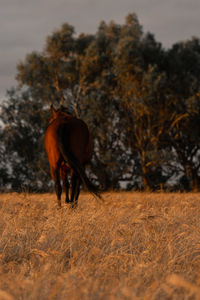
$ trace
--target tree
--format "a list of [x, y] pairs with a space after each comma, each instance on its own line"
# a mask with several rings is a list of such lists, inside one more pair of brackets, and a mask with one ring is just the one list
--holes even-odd
[[89, 125], [95, 139], [95, 160], [92, 167], [96, 174], [104, 189], [115, 188], [119, 188], [119, 180], [124, 181], [123, 175], [127, 167], [127, 150], [123, 142], [124, 134], [121, 130], [120, 119], [119, 102], [114, 93], [116, 82], [115, 75], [113, 72], [113, 53], [121, 31], [121, 27], [112, 22], [108, 25], [103, 22], [100, 25], [94, 40], [89, 46], [82, 61], [80, 72], [80, 83], [82, 90], [81, 105], [80, 114]]
[[18, 72], [16, 77], [21, 86], [27, 86], [31, 88], [35, 95], [45, 103], [64, 104], [72, 107], [78, 98], [79, 82], [79, 72], [80, 62], [85, 50], [91, 42], [94, 36], [90, 35], [86, 35], [82, 34], [77, 38], [74, 37], [74, 28], [66, 23], [62, 25], [60, 30], [55, 31], [52, 35], [47, 37], [44, 51], [40, 53], [34, 52], [26, 56], [25, 61], [18, 64], [17, 68]]
[[166, 140], [167, 133], [175, 120], [175, 116], [171, 112], [172, 101], [166, 97], [166, 78], [164, 74], [157, 73], [156, 68], [149, 65], [149, 69], [138, 76], [126, 77], [120, 85], [122, 89], [122, 99], [121, 104], [126, 114], [128, 122], [128, 128], [129, 140], [132, 148], [136, 150], [139, 155], [141, 172], [140, 172], [143, 182], [143, 187], [147, 190], [154, 189], [167, 181], [172, 174], [164, 175], [162, 169], [165, 166], [168, 155]]
[[49, 178], [47, 161], [44, 155], [43, 148], [43, 135], [44, 129], [47, 125], [47, 114], [43, 108], [43, 104], [35, 99], [32, 98], [29, 92], [23, 92], [22, 94], [13, 89], [8, 92], [7, 99], [1, 106], [1, 118], [4, 124], [4, 127], [1, 133], [2, 150], [1, 154], [4, 159], [1, 165], [1, 170], [3, 169], [4, 173], [2, 185], [18, 191], [24, 190], [37, 191], [44, 191], [48, 189], [48, 186]]
[[178, 160], [177, 168], [180, 165], [180, 170], [186, 178], [188, 189], [199, 190], [200, 184], [200, 180], [199, 176], [200, 166], [199, 162], [200, 140], [200, 90], [199, 85], [200, 75], [200, 39], [194, 38], [191, 40], [175, 44], [168, 52], [166, 57], [167, 63], [168, 80], [172, 90], [174, 91], [174, 97], [176, 100], [176, 110], [177, 115], [180, 114], [187, 116], [180, 121], [170, 132], [170, 142], [175, 150]]

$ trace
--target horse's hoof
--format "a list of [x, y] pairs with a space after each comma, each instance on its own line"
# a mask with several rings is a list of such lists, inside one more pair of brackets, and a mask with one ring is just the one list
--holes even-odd
[[65, 203], [68, 204], [72, 203], [72, 201], [70, 200], [66, 200]]
[[71, 206], [72, 209], [76, 209], [77, 207], [77, 203], [75, 203], [73, 202]]

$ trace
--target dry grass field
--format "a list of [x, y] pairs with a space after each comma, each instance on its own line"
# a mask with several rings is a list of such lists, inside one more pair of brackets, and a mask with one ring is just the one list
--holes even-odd
[[79, 204], [77, 210], [72, 210], [65, 204], [62, 209], [57, 209], [55, 194], [32, 195], [26, 194], [0, 194], [0, 300], [37, 300], [56, 299], [89, 300], [150, 299], [200, 299], [200, 194], [128, 193], [122, 192], [120, 193], [107, 193], [103, 195], [105, 202], [101, 203], [94, 199], [91, 195], [82, 193], [79, 199]]

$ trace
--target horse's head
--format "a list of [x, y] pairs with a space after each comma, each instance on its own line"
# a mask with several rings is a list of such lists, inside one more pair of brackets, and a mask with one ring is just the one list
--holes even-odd
[[53, 106], [52, 104], [51, 106], [52, 116], [49, 123], [53, 122], [55, 119], [60, 118], [68, 118], [73, 116], [68, 110], [68, 109], [63, 106], [62, 106], [58, 109], [56, 110]]

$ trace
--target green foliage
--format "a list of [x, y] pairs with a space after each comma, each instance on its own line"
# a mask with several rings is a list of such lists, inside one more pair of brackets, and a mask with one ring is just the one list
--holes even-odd
[[16, 77], [19, 83], [18, 90], [10, 91], [1, 108], [1, 119], [4, 124], [0, 130], [1, 140], [0, 149], [1, 161], [0, 170], [2, 175], [1, 184], [16, 189], [24, 186], [33, 190], [47, 190], [49, 186], [48, 169], [43, 147], [43, 135], [49, 119], [48, 111], [51, 103], [57, 106], [64, 104], [72, 112], [86, 121], [94, 138], [94, 155], [89, 171], [104, 189], [117, 189], [121, 186], [136, 189], [147, 189], [168, 188], [170, 183], [175, 188], [199, 190], [200, 148], [200, 92], [199, 88], [200, 60], [200, 40], [196, 38], [173, 45], [171, 49], [165, 51], [152, 33], [143, 33], [143, 29], [138, 20], [137, 15], [133, 13], [127, 16], [124, 24], [120, 25], [112, 21], [108, 24], [102, 21], [95, 35], [84, 34], [76, 35], [73, 26], [66, 23], [48, 37], [43, 51], [28, 54], [23, 61], [18, 64]]
[[[3, 141], [3, 145], [4, 150], [3, 155], [4, 156], [3, 167], [1, 164], [1, 168], [4, 173], [7, 169], [7, 177], [4, 183], [8, 188], [19, 191], [23, 190], [38, 191], [47, 190], [48, 188], [47, 182], [49, 181], [48, 169], [47, 161], [43, 154], [43, 137], [44, 129], [47, 125], [47, 113], [42, 109], [43, 105], [40, 101], [35, 101], [28, 92], [19, 93], [15, 90], [10, 90], [8, 93], [8, 100], [3, 103], [1, 107], [2, 112], [1, 114], [1, 118], [4, 124], [4, 127], [1, 133], [1, 141]], [[5, 178], [5, 177], [2, 173], [2, 177]]]

